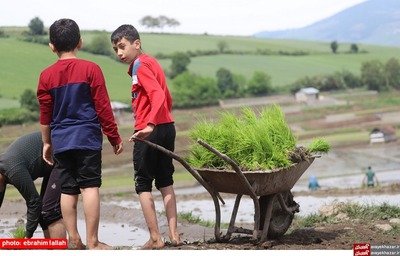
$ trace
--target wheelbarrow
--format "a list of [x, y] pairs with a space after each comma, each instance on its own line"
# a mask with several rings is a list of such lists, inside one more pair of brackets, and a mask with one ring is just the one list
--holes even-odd
[[[211, 196], [213, 200], [215, 208], [216, 218], [214, 229], [215, 238], [217, 242], [228, 242], [233, 233], [240, 233], [252, 235], [252, 241], [264, 242], [268, 239], [274, 239], [284, 235], [290, 226], [294, 217], [295, 212], [299, 212], [299, 206], [293, 199], [293, 195], [290, 191], [302, 175], [313, 162], [317, 156], [311, 156], [287, 168], [282, 168], [265, 171], [242, 171], [238, 165], [231, 159], [200, 139], [196, 141], [208, 150], [212, 152], [222, 159], [231, 166], [234, 170], [222, 169], [217, 169], [193, 168], [183, 159], [173, 152], [168, 150], [161, 146], [139, 138], [134, 139], [146, 144], [163, 152], [182, 164], [192, 175], [208, 192]], [[243, 195], [250, 196], [254, 204], [254, 226], [253, 230], [243, 228], [234, 226], [240, 202]], [[219, 193], [225, 193], [236, 194], [236, 197], [228, 229], [224, 235], [221, 232], [221, 213], [219, 199], [223, 205], [225, 203]]]

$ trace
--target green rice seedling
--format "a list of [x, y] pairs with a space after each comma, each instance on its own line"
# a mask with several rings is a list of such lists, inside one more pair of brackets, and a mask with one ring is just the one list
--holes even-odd
[[322, 138], [317, 138], [313, 140], [307, 148], [310, 153], [328, 153], [330, 149], [330, 145], [327, 141]]
[[[202, 220], [200, 217], [196, 216], [193, 215], [192, 212], [181, 212], [183, 213], [178, 213], [178, 218], [181, 220], [186, 221], [189, 223], [193, 224], [197, 224], [204, 227], [213, 227], [215, 226], [215, 222], [210, 221], [206, 220]], [[227, 228], [229, 224], [225, 223], [221, 223], [221, 228]]]
[[18, 228], [12, 231], [12, 237], [15, 238], [24, 238], [25, 236], [25, 231], [24, 227], [18, 227]]
[[[188, 135], [194, 140], [201, 139], [236, 162], [243, 170], [249, 170], [272, 169], [291, 166], [292, 162], [288, 158], [288, 154], [296, 147], [297, 139], [287, 124], [283, 113], [278, 105], [273, 105], [268, 108], [263, 109], [260, 113], [256, 113], [252, 109], [245, 107], [241, 110], [241, 115], [237, 116], [232, 113], [221, 113], [219, 121], [215, 123], [204, 121], [197, 123], [192, 129]], [[191, 147], [191, 154], [188, 158], [189, 163], [196, 167], [221, 168], [230, 168], [226, 163], [213, 153], [199, 145], [196, 144]]]

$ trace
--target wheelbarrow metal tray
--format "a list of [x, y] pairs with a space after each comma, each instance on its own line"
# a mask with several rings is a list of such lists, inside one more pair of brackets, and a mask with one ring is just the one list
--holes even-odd
[[[260, 196], [286, 192], [292, 189], [295, 184], [307, 169], [311, 165], [315, 158], [313, 157], [295, 164], [289, 167], [263, 171], [246, 171], [242, 173], [254, 189], [256, 195]], [[214, 188], [217, 192], [227, 193], [249, 195], [238, 175], [235, 171], [224, 169], [224, 170], [200, 168], [196, 170], [202, 178]]]

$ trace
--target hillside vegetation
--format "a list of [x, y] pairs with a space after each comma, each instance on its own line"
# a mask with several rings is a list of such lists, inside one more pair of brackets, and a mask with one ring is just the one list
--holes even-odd
[[[180, 51], [197, 51], [218, 50], [217, 43], [223, 41], [227, 43], [227, 50], [235, 54], [224, 54], [196, 57], [192, 57], [188, 67], [189, 71], [204, 76], [215, 78], [217, 69], [223, 67], [248, 79], [252, 76], [255, 71], [262, 71], [271, 76], [271, 82], [274, 87], [283, 87], [303, 77], [324, 74], [331, 74], [337, 71], [347, 70], [358, 75], [362, 62], [375, 59], [385, 62], [395, 54], [396, 48], [364, 45], [359, 45], [360, 52], [356, 54], [349, 54], [350, 45], [341, 44], [337, 54], [332, 54], [328, 43], [303, 41], [264, 39], [247, 37], [193, 35], [154, 34], [141, 34], [144, 51], [152, 55], [163, 54], [168, 54]], [[57, 56], [50, 51], [48, 46], [25, 42], [18, 40], [16, 35], [5, 38], [0, 38], [0, 54], [2, 58], [0, 65], [0, 95], [4, 98], [17, 99], [25, 89], [36, 90], [38, 77], [42, 70], [57, 60]], [[129, 102], [130, 79], [127, 73], [127, 66], [109, 57], [96, 55], [81, 51], [78, 56], [98, 63], [103, 70], [108, 86], [109, 93], [112, 100]], [[94, 36], [100, 33], [109, 36], [110, 32], [88, 31], [82, 31], [83, 42], [90, 43]], [[161, 64], [165, 70], [170, 69], [171, 59], [160, 59]], [[11, 28], [4, 28], [6, 34], [14, 35]], [[295, 56], [289, 54], [301, 51], [306, 55]], [[261, 51], [268, 52], [268, 55], [256, 54]], [[277, 54], [280, 52], [288, 53], [289, 55]], [[173, 86], [170, 80], [169, 85]]]

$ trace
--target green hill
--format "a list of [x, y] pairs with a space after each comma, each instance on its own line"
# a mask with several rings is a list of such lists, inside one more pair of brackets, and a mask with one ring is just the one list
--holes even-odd
[[[216, 36], [198, 35], [154, 34], [142, 34], [142, 43], [144, 51], [152, 55], [162, 53], [166, 54], [180, 51], [217, 50], [217, 44], [222, 41], [226, 42], [228, 46], [227, 50], [236, 53], [196, 57], [191, 58], [191, 62], [188, 67], [191, 72], [214, 78], [217, 70], [222, 67], [229, 69], [233, 73], [241, 74], [248, 80], [255, 71], [262, 71], [270, 75], [274, 86], [284, 86], [302, 77], [320, 74], [330, 74], [336, 71], [347, 70], [359, 74], [362, 62], [373, 59], [384, 61], [392, 57], [399, 48], [381, 46], [359, 45], [360, 50], [367, 53], [349, 54], [350, 44], [339, 44], [338, 54], [332, 54], [329, 43], [289, 40], [265, 39], [249, 37]], [[0, 95], [4, 98], [17, 99], [23, 91], [28, 88], [36, 90], [38, 77], [42, 70], [56, 61], [58, 57], [50, 51], [48, 46], [20, 41], [14, 35], [8, 38], [0, 38], [0, 55], [3, 59], [0, 63]], [[130, 77], [126, 74], [127, 66], [108, 57], [90, 54], [80, 51], [78, 57], [98, 63], [103, 70], [111, 99], [126, 102], [130, 101]], [[88, 31], [82, 31], [83, 42], [90, 43], [94, 34], [105, 33], [108, 37], [110, 32]], [[300, 56], [282, 55], [276, 54], [280, 51], [290, 53], [302, 51], [308, 54]], [[161, 59], [160, 64], [168, 71], [170, 64], [170, 59]], [[272, 55], [264, 55], [256, 54], [257, 51], [269, 51]], [[169, 85], [173, 86], [170, 80]]]

